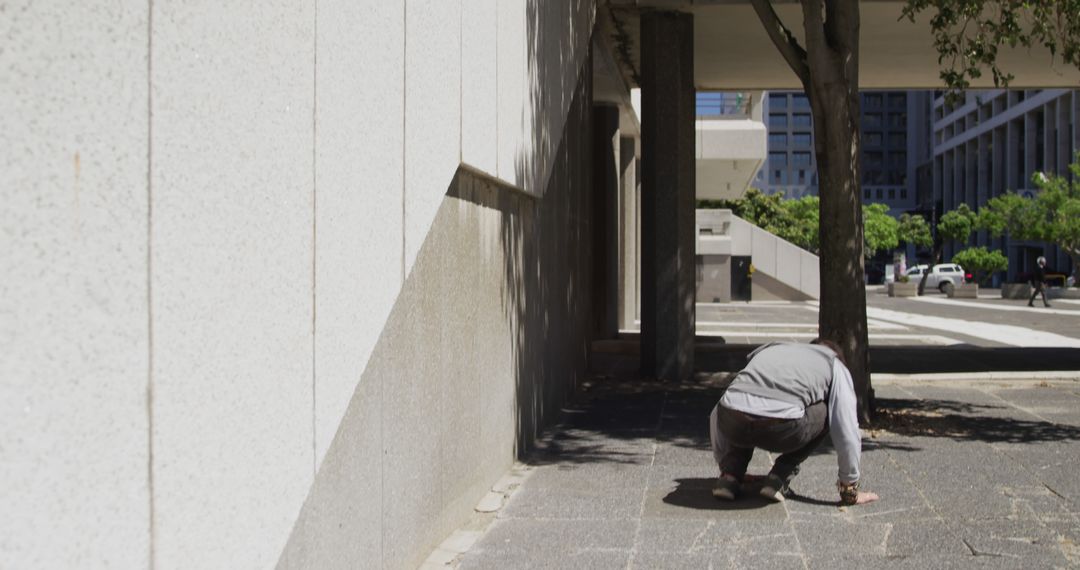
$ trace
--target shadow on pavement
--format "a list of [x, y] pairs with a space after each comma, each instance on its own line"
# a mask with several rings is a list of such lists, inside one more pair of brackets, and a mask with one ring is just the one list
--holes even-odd
[[760, 488], [760, 484], [744, 484], [741, 495], [735, 501], [725, 501], [714, 498], [711, 493], [712, 486], [716, 483], [716, 478], [681, 478], [674, 481], [678, 486], [663, 498], [664, 503], [676, 506], [701, 510], [724, 511], [732, 511], [758, 509], [777, 504], [760, 497], [757, 493]]
[[977, 441], [991, 443], [1038, 443], [1080, 440], [1080, 427], [1038, 420], [1027, 420], [1004, 416], [994, 411], [1004, 410], [1005, 406], [983, 405], [936, 399], [898, 399], [882, 398], [877, 400], [878, 407], [869, 432], [873, 438], [875, 431], [884, 432], [906, 437], [929, 437], [948, 438], [957, 441]]

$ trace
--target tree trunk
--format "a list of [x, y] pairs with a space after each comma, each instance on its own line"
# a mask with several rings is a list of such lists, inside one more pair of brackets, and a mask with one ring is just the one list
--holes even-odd
[[803, 82], [813, 111], [816, 155], [819, 180], [820, 212], [820, 291], [819, 334], [837, 343], [843, 348], [859, 401], [859, 418], [865, 423], [873, 409], [873, 392], [870, 375], [866, 310], [864, 241], [861, 196], [860, 100], [858, 74], [859, 11], [857, 0], [834, 0], [826, 2], [824, 15], [820, 1], [803, 0], [803, 6], [809, 81]]
[[835, 342], [842, 347], [858, 396], [860, 421], [867, 421], [873, 408], [873, 394], [869, 369], [864, 270], [864, 246], [860, 183], [860, 104], [858, 74], [860, 13], [858, 0], [801, 0], [805, 37], [805, 49], [778, 17], [769, 0], [751, 0], [752, 5], [774, 45], [800, 80], [810, 101], [813, 115], [820, 202], [820, 290], [819, 335]]

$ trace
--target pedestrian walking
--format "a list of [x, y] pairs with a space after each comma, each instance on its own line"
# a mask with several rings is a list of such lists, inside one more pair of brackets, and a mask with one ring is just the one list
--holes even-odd
[[1051, 307], [1047, 301], [1045, 289], [1046, 285], [1046, 271], [1045, 273], [1046, 258], [1040, 255], [1037, 259], [1037, 264], [1032, 277], [1033, 292], [1029, 300], [1028, 307], [1034, 307], [1033, 303], [1036, 297], [1041, 294], [1044, 307]]
[[838, 345], [827, 340], [816, 339], [810, 344], [772, 343], [761, 346], [750, 354], [747, 366], [736, 375], [710, 416], [710, 432], [714, 457], [721, 471], [712, 495], [721, 500], [734, 500], [738, 495], [755, 447], [780, 454], [762, 485], [760, 494], [771, 501], [782, 501], [792, 479], [798, 474], [800, 465], [828, 435], [837, 451], [838, 469], [837, 486], [842, 504], [849, 505], [868, 503], [879, 499], [876, 494], [859, 490], [861, 443], [857, 414], [857, 401], [851, 376]]

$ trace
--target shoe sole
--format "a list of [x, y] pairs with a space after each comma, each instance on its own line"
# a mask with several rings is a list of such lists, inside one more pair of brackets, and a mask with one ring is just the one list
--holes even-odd
[[773, 502], [784, 502], [785, 498], [783, 492], [770, 486], [763, 486], [759, 493], [762, 497]]
[[711, 491], [714, 498], [727, 501], [732, 501], [736, 498], [732, 490], [725, 488], [715, 488]]

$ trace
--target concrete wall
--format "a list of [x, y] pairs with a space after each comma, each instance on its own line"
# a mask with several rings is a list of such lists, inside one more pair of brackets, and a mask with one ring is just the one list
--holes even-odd
[[128, 6], [117, 3], [6, 3], [0, 4], [0, 513], [0, 568], [145, 568], [150, 558], [149, 434], [147, 404], [149, 354], [147, 280], [148, 13], [145, 5]]
[[456, 525], [562, 399], [584, 367], [589, 269], [588, 144], [590, 86], [586, 76], [594, 3], [521, 0], [268, 2], [257, 5], [158, 3], [131, 8], [102, 0], [73, 6], [9, 8], [0, 32], [1, 209], [0, 294], [0, 477], [6, 508], [0, 527], [0, 567], [409, 567]]

